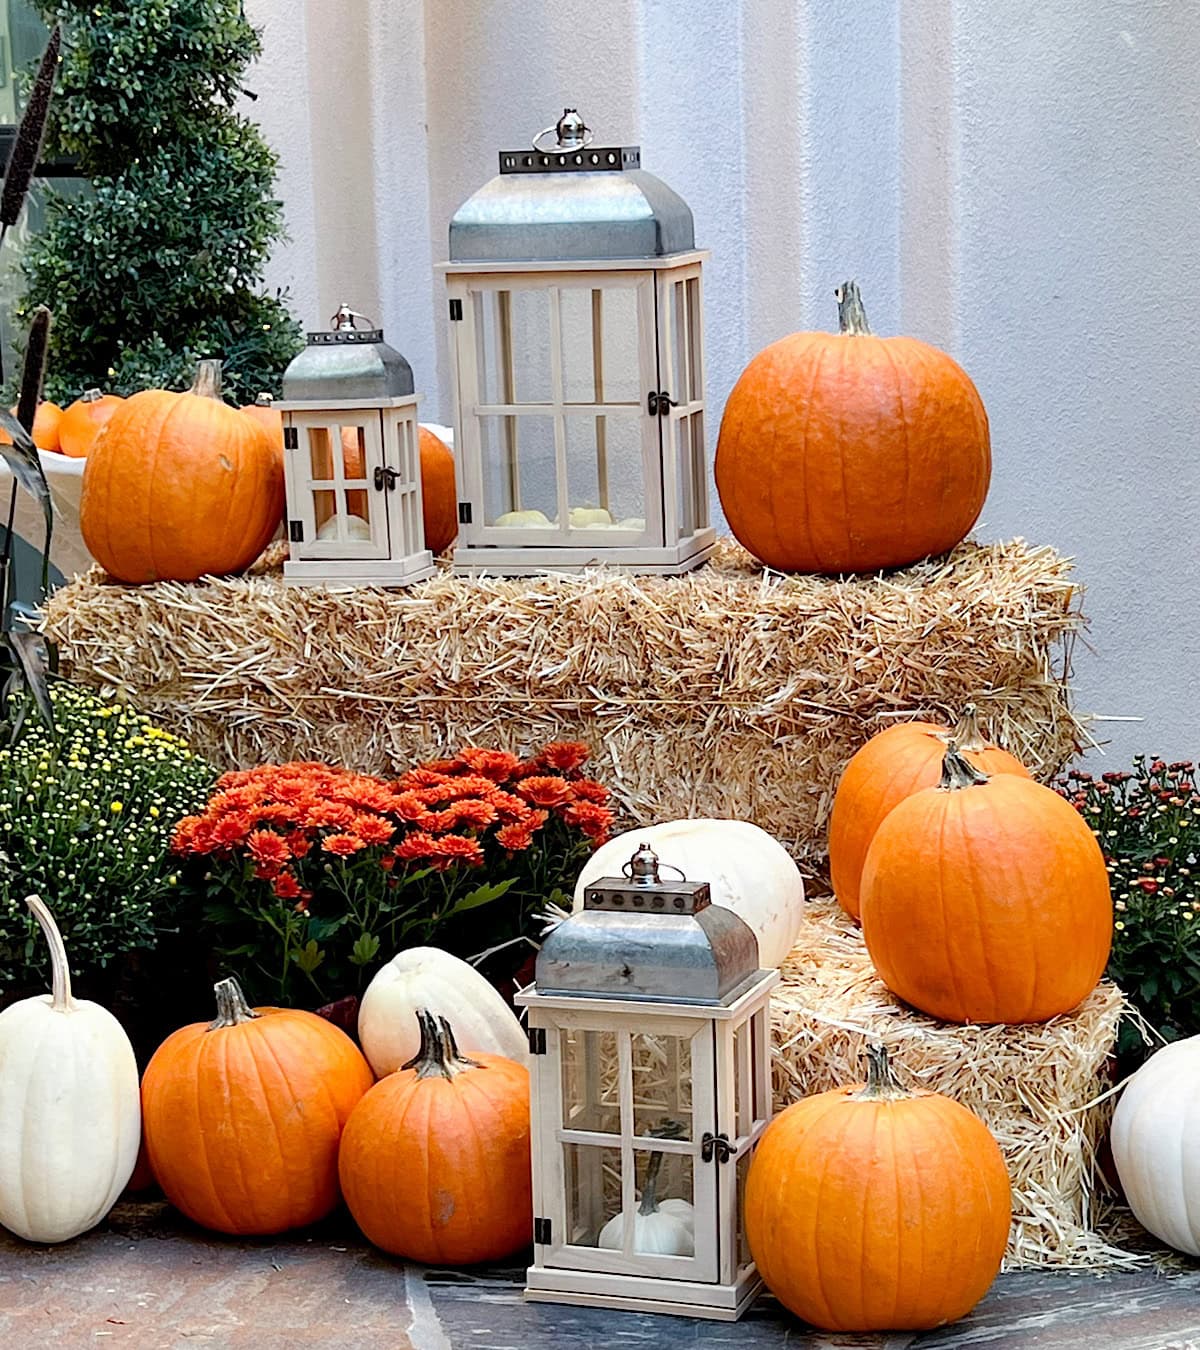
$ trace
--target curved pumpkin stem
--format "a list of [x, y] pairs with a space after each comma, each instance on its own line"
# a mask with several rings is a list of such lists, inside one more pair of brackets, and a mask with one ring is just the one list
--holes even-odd
[[844, 335], [871, 335], [858, 284], [854, 281], [850, 280], [845, 282], [834, 291], [838, 304], [839, 330]]
[[57, 1011], [69, 1011], [73, 1006], [68, 958], [61, 933], [53, 916], [43, 901], [36, 894], [26, 897], [26, 903], [40, 927], [49, 947], [52, 967], [52, 1008]]
[[912, 1095], [903, 1088], [892, 1069], [886, 1048], [881, 1043], [874, 1043], [867, 1046], [865, 1053], [868, 1067], [867, 1081], [863, 1088], [851, 1095], [852, 1100], [897, 1100], [906, 1098]]
[[421, 1034], [421, 1041], [416, 1055], [400, 1067], [404, 1070], [415, 1068], [419, 1079], [440, 1076], [448, 1080], [467, 1069], [487, 1067], [459, 1053], [450, 1023], [445, 1017], [436, 1017], [425, 1009], [418, 1009], [416, 1014]]
[[79, 398], [79, 402], [85, 403], [94, 403], [100, 401], [104, 396], [100, 389], [94, 387], [86, 390]]
[[960, 752], [973, 753], [987, 749], [988, 743], [980, 727], [977, 714], [977, 705], [968, 702], [963, 707], [959, 721], [951, 732], [943, 738], [948, 745], [952, 740]]
[[989, 776], [970, 763], [960, 752], [957, 742], [952, 738], [947, 743], [947, 749], [943, 761], [940, 789], [952, 791], [985, 784], [990, 781]]
[[214, 985], [217, 1008], [217, 1016], [209, 1025], [208, 1031], [224, 1029], [257, 1019], [259, 1015], [250, 1008], [238, 983], [233, 977], [221, 981]]
[[221, 400], [221, 383], [222, 361], [215, 359], [203, 359], [198, 362], [194, 379], [189, 391], [193, 395]]

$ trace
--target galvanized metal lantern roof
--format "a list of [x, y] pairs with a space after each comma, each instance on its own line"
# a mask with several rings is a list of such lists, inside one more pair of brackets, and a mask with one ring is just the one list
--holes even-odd
[[586, 888], [583, 909], [554, 928], [544, 941], [536, 961], [535, 984], [538, 994], [562, 994], [710, 1005], [731, 1002], [741, 988], [759, 972], [758, 943], [750, 927], [733, 911], [712, 904], [708, 882], [662, 881], [657, 855], [643, 844], [625, 866], [623, 878], [605, 878]]
[[500, 152], [500, 172], [459, 207], [449, 226], [451, 262], [636, 259], [689, 251], [695, 247], [693, 216], [687, 203], [657, 177], [641, 169], [640, 147], [594, 147], [591, 133], [575, 109], [566, 109], [557, 124], [534, 137], [530, 149]]
[[307, 346], [287, 366], [282, 380], [283, 398], [289, 401], [368, 401], [410, 396], [415, 390], [412, 368], [407, 360], [384, 341], [383, 330], [372, 327], [358, 329], [357, 320], [364, 317], [343, 304], [332, 318], [330, 330], [307, 333]]

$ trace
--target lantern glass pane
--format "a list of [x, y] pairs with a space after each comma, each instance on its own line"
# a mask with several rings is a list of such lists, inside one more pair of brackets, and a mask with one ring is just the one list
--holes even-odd
[[330, 527], [329, 523], [337, 516], [336, 493], [331, 490], [318, 490], [313, 492], [314, 516], [319, 539], [329, 537], [331, 533], [336, 537], [336, 525]]
[[751, 1055], [753, 1079], [753, 1113], [756, 1124], [770, 1118], [770, 1104], [768, 1100], [770, 1088], [767, 1052], [766, 1048], [769, 1044], [765, 1010], [754, 1014], [751, 1025], [752, 1046]]
[[744, 1137], [752, 1132], [754, 1121], [754, 1081], [750, 1022], [735, 1027], [733, 1034], [734, 1083], [734, 1098], [737, 1136]]
[[560, 1055], [562, 1078], [562, 1120], [565, 1128], [578, 1131], [619, 1134], [621, 1129], [617, 1067], [617, 1043], [615, 1032], [566, 1028], [560, 1032]]
[[331, 481], [334, 477], [334, 458], [332, 452], [329, 429], [325, 427], [311, 427], [307, 429], [310, 455], [311, 479], [315, 481]]
[[602, 292], [574, 287], [565, 287], [559, 289], [559, 307], [562, 341], [562, 400], [567, 403], [593, 403], [597, 401], [597, 374], [602, 372], [597, 370], [597, 321], [594, 312], [594, 297], [600, 296]]
[[559, 326], [561, 335], [561, 399], [562, 403], [615, 404], [641, 407], [641, 378], [638, 366], [638, 311], [636, 287], [631, 285], [598, 287], [561, 287], [558, 291]]
[[703, 399], [702, 334], [702, 323], [700, 281], [698, 277], [691, 277], [686, 283], [687, 308], [688, 318], [686, 362], [688, 369], [688, 380], [691, 400], [698, 401]]
[[608, 529], [615, 527], [644, 532], [646, 514], [641, 419], [632, 413], [614, 412], [595, 415], [585, 414], [564, 416], [571, 527], [578, 529]]
[[639, 366], [639, 321], [637, 289], [633, 286], [606, 287], [600, 292], [601, 332], [600, 387], [597, 392], [597, 402], [629, 404], [641, 410], [644, 394]]
[[[693, 1160], [692, 1155], [662, 1152], [654, 1185], [654, 1204], [657, 1214], [675, 1221], [673, 1225], [660, 1217], [649, 1230], [655, 1237], [638, 1242], [638, 1223], [634, 1225], [634, 1251], [683, 1256], [694, 1256], [694, 1238], [695, 1218], [694, 1207]], [[635, 1216], [640, 1211], [656, 1150], [638, 1149], [634, 1153], [636, 1198], [634, 1208]]]
[[633, 1099], [633, 1132], [636, 1136], [649, 1137], [665, 1128], [678, 1127], [677, 1138], [692, 1138], [692, 1061], [690, 1040], [666, 1035], [636, 1033], [631, 1036], [631, 1056]]
[[750, 1250], [744, 1222], [746, 1184], [752, 1159], [752, 1152], [746, 1148], [737, 1156], [736, 1163], [737, 1218], [736, 1264], [739, 1269], [750, 1264], [753, 1259]]
[[524, 414], [519, 416], [480, 416], [479, 422], [485, 501], [485, 524], [524, 529], [549, 528], [556, 524], [558, 513], [557, 475], [554, 423], [553, 416]]
[[678, 442], [677, 501], [680, 538], [685, 538], [707, 525], [706, 490], [706, 471], [704, 415], [702, 410], [680, 420], [677, 425]]
[[[513, 395], [508, 401], [522, 403], [550, 403], [553, 397], [550, 306], [549, 290], [519, 289], [500, 293], [501, 354], [501, 380], [510, 379]], [[508, 350], [504, 351], [505, 320], [507, 315], [507, 331], [511, 333]]]
[[340, 457], [342, 461], [341, 470], [344, 478], [349, 482], [362, 482], [363, 488], [348, 489], [346, 493], [346, 513], [366, 521], [370, 519], [366, 492], [367, 476], [365, 432], [361, 425], [352, 424], [339, 426]]
[[692, 369], [689, 351], [689, 333], [686, 284], [683, 280], [673, 283], [672, 292], [671, 338], [672, 342], [672, 369], [674, 385], [669, 391], [679, 404], [689, 404], [694, 396], [691, 376]]
[[[621, 1211], [622, 1180], [620, 1147], [565, 1143], [564, 1148], [564, 1168], [566, 1243], [577, 1246], [598, 1247], [606, 1223]], [[608, 1230], [606, 1245], [620, 1246], [621, 1242], [613, 1243], [613, 1231]]]

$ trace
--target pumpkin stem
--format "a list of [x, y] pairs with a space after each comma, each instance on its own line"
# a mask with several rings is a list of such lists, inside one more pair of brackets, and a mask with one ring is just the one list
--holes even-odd
[[256, 396], [254, 406], [259, 407], [271, 407], [273, 403], [273, 396], [268, 392], [261, 392]]
[[83, 403], [92, 403], [100, 401], [103, 397], [102, 391], [98, 388], [93, 387], [86, 390], [80, 397], [79, 401]]
[[37, 894], [26, 897], [26, 903], [40, 927], [49, 947], [52, 966], [52, 1008], [57, 1011], [69, 1011], [73, 1005], [68, 958], [61, 934], [53, 915]]
[[893, 1100], [904, 1099], [911, 1095], [903, 1088], [892, 1069], [886, 1048], [880, 1042], [867, 1045], [865, 1053], [868, 1068], [867, 1081], [863, 1088], [851, 1095], [853, 1100]]
[[947, 743], [939, 786], [943, 790], [954, 791], [989, 782], [989, 776], [975, 767], [960, 753], [958, 743], [952, 737]]
[[405, 1070], [415, 1067], [418, 1079], [439, 1076], [448, 1080], [467, 1069], [487, 1067], [459, 1053], [450, 1023], [445, 1017], [436, 1017], [426, 1010], [421, 1009], [416, 1012], [421, 1034], [421, 1041], [416, 1055], [400, 1067]]
[[250, 1008], [238, 983], [234, 978], [230, 977], [215, 984], [214, 989], [217, 1006], [217, 1016], [210, 1024], [208, 1030], [212, 1031], [231, 1027], [256, 1019], [259, 1015]]
[[221, 380], [222, 362], [217, 359], [203, 359], [198, 362], [194, 379], [189, 391], [194, 395], [220, 400], [222, 396], [221, 391]]
[[871, 335], [858, 284], [850, 279], [835, 290], [835, 297], [838, 303], [839, 331], [846, 335]]
[[[649, 1158], [638, 1215], [645, 1216], [655, 1213], [659, 1209], [656, 1192], [657, 1182], [665, 1154], [661, 1151], [653, 1151]], [[677, 1139], [684, 1137], [684, 1127], [681, 1121], [665, 1117], [660, 1124], [647, 1132], [653, 1137]]]
[[945, 739], [947, 743], [953, 740], [960, 752], [973, 753], [981, 751], [987, 748], [988, 743], [981, 730], [977, 715], [977, 706], [973, 703], [967, 703], [963, 708], [959, 721]]

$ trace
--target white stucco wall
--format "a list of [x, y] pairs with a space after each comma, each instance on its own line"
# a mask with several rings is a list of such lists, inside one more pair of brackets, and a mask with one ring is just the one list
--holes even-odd
[[699, 243], [714, 250], [705, 283], [711, 436], [728, 391], [754, 350], [794, 328], [831, 325], [835, 283], [857, 276], [876, 332], [910, 332], [948, 348], [974, 376], [991, 414], [995, 472], [978, 535], [1048, 542], [1077, 557], [1092, 620], [1091, 648], [1076, 652], [1076, 683], [1082, 709], [1145, 722], [1100, 724], [1117, 760], [1143, 748], [1179, 758], [1200, 749], [1200, 720], [1191, 673], [1200, 663], [1197, 612], [1200, 406], [1194, 318], [1199, 311], [1200, 123], [1200, 6], [1169, 0], [1012, 0], [1001, 6], [962, 0], [590, 0], [585, 7], [552, 0], [247, 0], [267, 47], [249, 82], [260, 97], [251, 109], [281, 155], [280, 190], [292, 235], [272, 260], [271, 283], [288, 286], [305, 323], [323, 321], [342, 298], [379, 317], [416, 369], [430, 419], [449, 421], [443, 293], [430, 265], [443, 257], [449, 214], [494, 171], [496, 150], [522, 144], [569, 103], [579, 106], [604, 140], [640, 142], [645, 163], [691, 202]]

